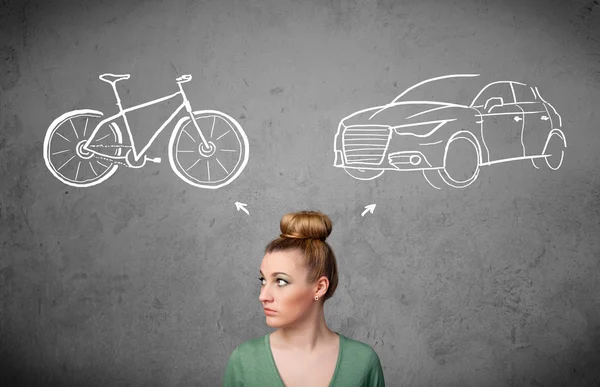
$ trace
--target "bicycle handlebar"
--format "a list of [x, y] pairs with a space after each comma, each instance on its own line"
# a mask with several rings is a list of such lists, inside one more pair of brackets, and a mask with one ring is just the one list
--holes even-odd
[[176, 79], [177, 82], [187, 82], [191, 81], [192, 77], [191, 75], [182, 75], [181, 77], [177, 78]]

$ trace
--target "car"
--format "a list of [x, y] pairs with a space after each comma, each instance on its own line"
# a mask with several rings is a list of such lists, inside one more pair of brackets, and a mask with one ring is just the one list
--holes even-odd
[[421, 171], [429, 184], [436, 189], [446, 186], [457, 188], [467, 187], [477, 179], [481, 167], [516, 160], [530, 159], [535, 169], [544, 166], [556, 171], [562, 164], [567, 143], [562, 128], [562, 118], [553, 106], [543, 98], [537, 87], [514, 81], [495, 81], [487, 84], [471, 99], [470, 89], [460, 84], [480, 76], [477, 74], [452, 74], [429, 79], [411, 86], [389, 103], [357, 111], [340, 120], [334, 140], [334, 167], [342, 168], [352, 177], [359, 180], [371, 180], [380, 176], [386, 171]]

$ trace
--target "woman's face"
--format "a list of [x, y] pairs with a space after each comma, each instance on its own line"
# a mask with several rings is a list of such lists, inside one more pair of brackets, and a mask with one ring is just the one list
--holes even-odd
[[314, 298], [317, 288], [316, 284], [311, 285], [306, 282], [308, 274], [308, 268], [304, 261], [302, 253], [298, 250], [287, 250], [268, 253], [264, 256], [260, 268], [261, 289], [259, 299], [264, 308], [272, 309], [275, 313], [266, 313], [266, 323], [273, 328], [279, 328], [297, 323], [307, 316], [307, 312], [316, 302]]

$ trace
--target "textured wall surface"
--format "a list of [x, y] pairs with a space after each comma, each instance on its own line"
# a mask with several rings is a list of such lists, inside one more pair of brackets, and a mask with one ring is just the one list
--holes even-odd
[[[230, 351], [245, 340], [269, 332], [258, 299], [258, 270], [265, 244], [279, 234], [278, 221], [285, 212], [316, 208], [330, 215], [335, 225], [329, 240], [337, 255], [341, 275], [337, 293], [326, 305], [326, 318], [331, 329], [372, 345], [380, 356], [388, 386], [600, 386], [600, 128], [600, 7], [597, 1], [487, 1], [483, 0], [329, 1], [258, 0], [244, 1], [1, 1], [0, 8], [0, 385], [74, 385], [219, 386]], [[536, 86], [561, 114], [568, 145], [562, 167], [555, 171], [521, 160], [483, 167], [476, 181], [465, 189], [431, 187], [419, 172], [387, 172], [372, 181], [358, 181], [334, 166], [333, 140], [340, 119], [357, 110], [387, 103], [406, 88], [425, 79], [455, 73], [478, 73], [479, 87], [497, 80], [513, 80]], [[50, 173], [43, 159], [44, 137], [51, 122], [66, 111], [87, 108], [115, 114], [115, 100], [109, 85], [97, 79], [104, 72], [132, 75], [117, 85], [125, 107], [178, 91], [174, 79], [185, 73], [194, 77], [184, 86], [194, 109], [218, 109], [237, 119], [249, 138], [250, 157], [244, 172], [228, 186], [215, 190], [193, 187], [175, 176], [166, 160], [171, 126], [150, 147], [149, 156], [163, 159], [139, 169], [120, 167], [112, 177], [94, 187], [78, 188], [63, 184]], [[143, 144], [169, 112], [169, 107], [136, 119], [135, 134]], [[439, 93], [471, 95], [474, 89], [445, 89]], [[246, 203], [249, 215], [235, 209], [235, 201]], [[377, 203], [374, 213], [361, 216], [366, 205]]]

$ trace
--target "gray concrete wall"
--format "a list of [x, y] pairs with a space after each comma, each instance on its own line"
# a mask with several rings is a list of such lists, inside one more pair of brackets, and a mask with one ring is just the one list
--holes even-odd
[[[15, 385], [82, 385], [219, 386], [230, 351], [246, 339], [270, 332], [260, 308], [258, 270], [264, 245], [279, 234], [278, 221], [285, 212], [315, 208], [330, 214], [335, 228], [329, 240], [336, 252], [341, 275], [337, 292], [325, 307], [330, 328], [372, 345], [379, 354], [388, 386], [598, 386], [600, 382], [600, 202], [598, 104], [600, 97], [600, 7], [596, 1], [247, 1], [2, 1], [0, 15], [0, 379]], [[482, 168], [477, 180], [465, 189], [433, 189], [418, 172], [387, 172], [373, 181], [357, 181], [333, 164], [333, 141], [340, 119], [357, 110], [389, 102], [404, 89], [427, 78], [454, 73], [478, 73], [480, 85], [499, 80], [515, 80], [536, 86], [561, 114], [568, 146], [561, 169], [536, 168], [526, 159]], [[175, 77], [188, 73], [195, 77], [185, 87], [194, 109], [219, 109], [238, 120], [249, 138], [250, 157], [244, 172], [228, 186], [215, 190], [192, 187], [173, 174], [166, 156], [171, 127], [157, 139], [149, 154], [164, 161], [137, 169], [120, 167], [112, 177], [94, 187], [78, 188], [63, 184], [50, 173], [43, 160], [43, 142], [50, 123], [66, 111], [85, 108], [116, 112], [111, 87], [97, 78], [104, 72], [132, 74], [118, 85], [125, 107], [176, 91]], [[167, 107], [137, 120], [136, 135], [148, 139], [158, 119], [167, 117]], [[235, 210], [235, 201], [246, 203], [250, 215]], [[377, 203], [374, 213], [360, 216], [366, 204]], [[476, 89], [455, 89], [468, 96]]]

